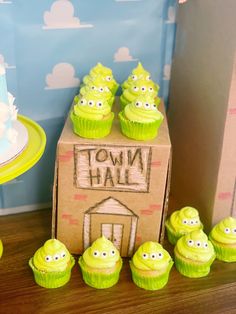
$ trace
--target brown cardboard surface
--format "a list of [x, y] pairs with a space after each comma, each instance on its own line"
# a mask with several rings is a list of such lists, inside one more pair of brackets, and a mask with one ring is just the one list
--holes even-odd
[[[168, 182], [171, 146], [166, 118], [160, 128], [158, 137], [151, 141], [144, 142], [131, 140], [121, 134], [118, 119], [115, 119], [110, 135], [103, 139], [95, 140], [81, 138], [73, 134], [70, 119], [68, 118], [58, 143], [56, 167], [54, 186], [54, 216], [53, 225], [54, 235], [66, 245], [72, 253], [82, 253], [87, 246], [98, 237], [104, 234], [113, 241], [120, 250], [122, 256], [131, 256], [138, 245], [148, 240], [159, 241], [163, 232], [162, 221], [168, 198]], [[159, 109], [164, 113], [164, 106], [162, 102]], [[113, 106], [118, 107], [117, 103]]]
[[[229, 97], [236, 45], [235, 31], [236, 27], [235, 13], [236, 9], [236, 4], [235, 0], [224, 1], [210, 0], [208, 1], [188, 1], [184, 6], [180, 6], [179, 11], [176, 44], [176, 48], [172, 70], [171, 93], [170, 98], [170, 109], [168, 113], [170, 132], [173, 148], [173, 161], [171, 189], [171, 193], [177, 208], [188, 205], [192, 205], [199, 209], [201, 217], [207, 229], [224, 217], [232, 214], [231, 204], [222, 201], [227, 196], [232, 201], [231, 189], [226, 182], [231, 177], [230, 181], [235, 183], [235, 165], [236, 155], [231, 153], [229, 147], [235, 147], [235, 115], [230, 107], [235, 107], [235, 103], [230, 105]], [[227, 178], [219, 185], [219, 178]], [[219, 202], [219, 195], [223, 197]]]

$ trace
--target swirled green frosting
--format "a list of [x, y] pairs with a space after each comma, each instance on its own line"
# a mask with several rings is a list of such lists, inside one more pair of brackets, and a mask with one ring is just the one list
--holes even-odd
[[168, 265], [172, 260], [169, 254], [160, 244], [156, 242], [148, 241], [141, 245], [135, 253], [132, 259], [132, 261], [134, 265], [137, 269], [144, 270], [160, 270], [164, 269], [168, 267]]
[[163, 120], [163, 115], [158, 110], [154, 98], [151, 97], [147, 95], [142, 95], [138, 97], [132, 102], [126, 106], [125, 105], [124, 112], [125, 116], [128, 120], [141, 123], [148, 123], [153, 122], [159, 120]]
[[106, 100], [102, 98], [100, 93], [95, 93], [93, 90], [89, 91], [85, 94], [84, 95], [80, 95], [74, 99], [76, 103], [74, 106], [74, 111], [75, 115], [76, 115], [83, 118], [91, 120], [101, 120], [111, 112], [111, 108]]
[[143, 95], [149, 95], [149, 96], [154, 98], [157, 97], [157, 90], [154, 83], [151, 81], [146, 81], [142, 79], [143, 80], [134, 81], [131, 85], [130, 83], [130, 87], [124, 90], [122, 96], [121, 96], [123, 99], [127, 104], [130, 103], [135, 100], [138, 96]]
[[173, 212], [173, 213], [170, 217], [170, 223], [171, 227], [176, 233], [185, 234], [190, 232], [194, 230], [202, 229], [202, 224], [201, 224], [198, 211], [195, 208], [187, 206], [188, 207], [185, 207], [180, 210]]
[[213, 239], [220, 243], [227, 244], [236, 244], [236, 219], [232, 217], [227, 217], [214, 226], [210, 234]]
[[83, 254], [83, 260], [86, 265], [92, 268], [96, 268], [103, 269], [110, 268], [114, 267], [120, 258], [120, 256], [119, 252], [113, 244], [113, 243], [103, 236], [94, 241], [93, 243]]
[[190, 233], [186, 234], [187, 235], [181, 237], [177, 242], [176, 247], [177, 252], [183, 256], [184, 257], [193, 261], [207, 262], [215, 256], [215, 254], [213, 246], [209, 240], [208, 239], [207, 235], [201, 230], [195, 230]]
[[134, 82], [140, 80], [146, 81], [150, 81], [153, 83], [153, 88], [157, 90], [155, 91], [158, 92], [159, 88], [159, 86], [152, 81], [151, 81], [151, 77], [149, 72], [146, 70], [144, 68], [140, 62], [139, 62], [136, 68], [133, 69], [131, 74], [126, 81], [122, 84], [122, 88], [125, 89], [129, 88], [133, 83]]
[[50, 239], [45, 242], [43, 246], [38, 249], [35, 253], [33, 257], [33, 263], [36, 268], [41, 271], [49, 272], [54, 271], [64, 271], [68, 266], [69, 265], [71, 256], [69, 252], [63, 243], [56, 239]]

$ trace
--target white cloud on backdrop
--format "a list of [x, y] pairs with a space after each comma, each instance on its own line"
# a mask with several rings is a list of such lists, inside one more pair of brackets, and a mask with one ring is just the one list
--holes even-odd
[[9, 65], [9, 64], [5, 62], [4, 56], [1, 54], [0, 55], [0, 64], [2, 65], [7, 69], [15, 69], [16, 67], [17, 66]]
[[46, 85], [45, 89], [58, 89], [71, 88], [78, 87], [80, 83], [80, 79], [75, 76], [75, 70], [73, 66], [71, 64], [67, 63], [57, 63], [53, 68], [52, 73], [47, 74], [46, 78], [46, 82], [47, 86]]
[[11, 4], [12, 2], [13, 1], [4, 0], [0, 0], [0, 4]]
[[46, 11], [44, 14], [44, 20], [45, 26], [44, 24], [43, 29], [66, 29], [85, 28], [90, 28], [94, 26], [92, 24], [88, 24], [82, 23], [81, 22], [79, 18], [74, 16], [74, 7], [72, 3], [70, 1], [66, 0], [58, 0], [54, 2], [53, 1], [52, 7], [51, 5], [50, 11]]
[[114, 62], [123, 62], [136, 61], [139, 59], [135, 58], [135, 60], [130, 53], [129, 48], [125, 47], [120, 47], [114, 55]]

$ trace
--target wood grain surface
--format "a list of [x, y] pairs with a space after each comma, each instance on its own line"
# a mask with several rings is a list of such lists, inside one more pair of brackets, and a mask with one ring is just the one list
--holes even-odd
[[[84, 285], [77, 262], [73, 269], [71, 280], [66, 286], [56, 289], [48, 289], [42, 288], [35, 284], [31, 270], [28, 265], [28, 260], [45, 241], [50, 238], [51, 222], [51, 210], [41, 210], [36, 212], [0, 217], [0, 237], [4, 244], [4, 251], [0, 263], [0, 313], [6, 314], [11, 313], [129, 313], [230, 313], [236, 313], [236, 263], [225, 263], [217, 261], [213, 263], [211, 272], [207, 277], [199, 279], [192, 279], [186, 278], [179, 274], [173, 266], [169, 281], [166, 287], [158, 291], [151, 292], [140, 289], [133, 284], [127, 258], [125, 259], [119, 282], [116, 286], [106, 290], [97, 290]], [[172, 254], [173, 248], [167, 243], [163, 246]]]

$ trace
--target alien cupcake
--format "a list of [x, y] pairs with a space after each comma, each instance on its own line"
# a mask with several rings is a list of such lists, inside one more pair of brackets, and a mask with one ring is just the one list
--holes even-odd
[[71, 270], [75, 262], [73, 256], [69, 252], [63, 243], [56, 239], [50, 239], [45, 242], [43, 246], [38, 249], [28, 263], [33, 271], [35, 280], [37, 284], [43, 287], [48, 288], [57, 288], [62, 286], [66, 284], [70, 279], [71, 274]]
[[99, 289], [103, 289], [108, 288], [114, 286], [118, 282], [119, 278], [119, 274], [122, 267], [122, 260], [120, 256], [119, 252], [115, 247], [111, 241], [110, 241], [103, 236], [94, 241], [93, 243], [83, 254], [79, 259], [79, 263], [85, 283], [90, 286]]
[[141, 245], [136, 252], [130, 262], [130, 265], [132, 274], [132, 278], [135, 284], [139, 287], [148, 290], [157, 290], [163, 288], [167, 284], [169, 276], [170, 271], [173, 265], [173, 262], [168, 252], [158, 243], [149, 241]]
[[[151, 77], [149, 72], [143, 68], [142, 64], [139, 62], [136, 68], [132, 70], [132, 72], [130, 76], [128, 78], [121, 86], [123, 91], [126, 89], [127, 89], [132, 85], [134, 81], [142, 80], [151, 81]], [[158, 93], [159, 87], [159, 86], [153, 82], [155, 87]]]
[[70, 116], [73, 123], [73, 129], [76, 134], [82, 137], [87, 138], [101, 138], [107, 136], [110, 132], [112, 124], [114, 118], [114, 114], [111, 110], [111, 108], [107, 101], [101, 97], [100, 93], [95, 93], [94, 91], [90, 91], [84, 95], [80, 95], [76, 100], [77, 102], [71, 112]]
[[236, 219], [232, 217], [227, 217], [214, 226], [209, 235], [209, 238], [214, 247], [216, 254], [216, 258], [219, 260], [226, 262], [236, 262]]
[[197, 278], [207, 276], [210, 271], [210, 267], [214, 260], [216, 255], [215, 254], [214, 248], [212, 244], [208, 239], [207, 235], [201, 230], [196, 230], [183, 236], [178, 240], [174, 250], [175, 261], [175, 265], [178, 271], [183, 275], [187, 277], [193, 278]]
[[122, 109], [124, 109], [126, 105], [132, 102], [138, 97], [141, 95], [147, 95], [155, 99], [155, 103], [158, 107], [160, 100], [157, 96], [157, 92], [158, 90], [155, 83], [151, 81], [147, 81], [142, 79], [143, 80], [139, 80], [135, 81], [131, 84], [130, 84], [129, 88], [125, 89], [120, 97], [121, 110]]
[[100, 63], [96, 63], [98, 64], [90, 70], [89, 75], [86, 75], [83, 79], [83, 84], [86, 85], [90, 84], [91, 80], [92, 80], [96, 77], [99, 77], [100, 79], [105, 81], [112, 94], [115, 95], [119, 85], [115, 80], [113, 76], [112, 71], [110, 68], [104, 66]]
[[124, 110], [119, 113], [120, 124], [122, 133], [129, 138], [137, 140], [149, 140], [153, 139], [157, 136], [158, 130], [162, 122], [164, 117], [160, 111], [158, 111], [157, 106], [153, 98], [147, 95], [141, 95], [132, 102], [125, 107]]
[[80, 90], [80, 94], [83, 96], [90, 91], [94, 91], [98, 93], [100, 93], [102, 99], [105, 99], [109, 104], [111, 106], [113, 105], [115, 97], [109, 89], [105, 80], [101, 79], [101, 77], [97, 76], [96, 77], [90, 80], [88, 84], [83, 86]]
[[185, 207], [172, 213], [172, 215], [166, 220], [165, 225], [169, 242], [173, 245], [175, 245], [178, 239], [182, 236], [192, 231], [201, 229], [204, 227], [203, 226], [200, 220], [198, 211], [195, 208], [188, 206]]

